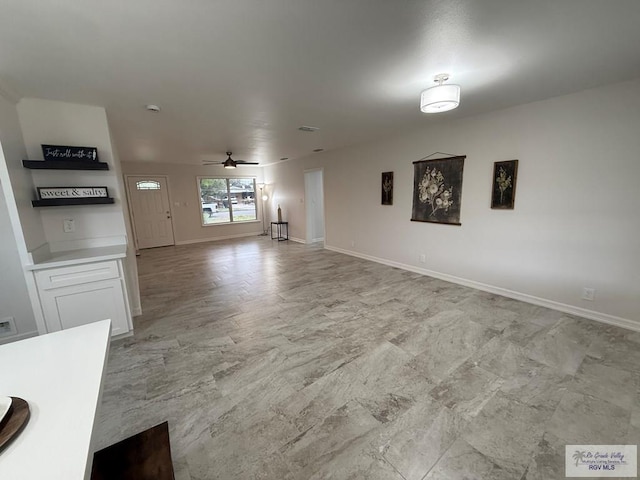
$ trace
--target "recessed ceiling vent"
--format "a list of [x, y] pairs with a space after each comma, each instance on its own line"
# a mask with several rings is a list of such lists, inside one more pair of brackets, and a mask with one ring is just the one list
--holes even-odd
[[314, 132], [319, 130], [319, 127], [307, 126], [300, 126], [298, 129], [298, 130], [306, 132]]

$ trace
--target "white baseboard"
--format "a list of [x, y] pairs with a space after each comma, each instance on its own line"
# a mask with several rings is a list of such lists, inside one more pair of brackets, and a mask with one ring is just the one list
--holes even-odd
[[640, 323], [632, 320], [603, 313], [523, 293], [443, 273], [364, 254], [335, 247], [325, 245], [325, 249], [371, 261], [393, 267], [436, 278], [453, 283], [458, 284], [472, 288], [555, 310], [618, 327], [640, 332]]
[[177, 245], [185, 245], [198, 243], [202, 243], [216, 241], [245, 237], [258, 236], [263, 232], [261, 230], [255, 232], [223, 236], [198, 239], [184, 240], [174, 242]]
[[22, 340], [33, 337], [38, 336], [38, 332], [36, 331], [30, 331], [32, 332], [28, 332], [24, 333], [0, 338], [0, 345], [14, 342]]
[[131, 337], [135, 334], [134, 333], [132, 329], [131, 331], [127, 332], [117, 335], [112, 336], [111, 339], [113, 341], [125, 338]]
[[289, 237], [289, 240], [299, 243], [304, 244], [306, 244], [306, 240], [295, 237]]

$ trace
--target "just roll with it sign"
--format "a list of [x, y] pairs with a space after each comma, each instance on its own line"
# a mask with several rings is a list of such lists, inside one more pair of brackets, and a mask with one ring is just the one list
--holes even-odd
[[98, 153], [96, 147], [69, 146], [49, 145], [42, 144], [42, 148], [44, 160], [53, 161], [68, 161], [91, 162], [98, 162]]

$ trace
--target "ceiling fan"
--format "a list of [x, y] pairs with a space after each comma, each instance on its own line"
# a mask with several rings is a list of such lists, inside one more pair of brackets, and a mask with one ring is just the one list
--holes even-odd
[[223, 162], [204, 162], [203, 165], [210, 165], [219, 164], [223, 165], [227, 169], [233, 169], [240, 165], [259, 165], [259, 162], [249, 162], [242, 160], [234, 160], [231, 158], [232, 152], [227, 150], [226, 155], [229, 157]]

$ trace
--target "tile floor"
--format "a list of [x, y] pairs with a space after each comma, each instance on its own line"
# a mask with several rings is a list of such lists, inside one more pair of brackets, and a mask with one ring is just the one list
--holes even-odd
[[314, 247], [257, 237], [230, 241], [144, 250], [138, 261], [144, 315], [135, 318], [135, 336], [112, 343], [98, 432], [98, 449], [168, 419], [177, 480], [233, 479], [341, 479], [400, 480], [441, 479], [544, 480], [564, 478], [564, 444], [623, 444], [640, 442], [640, 334]]

